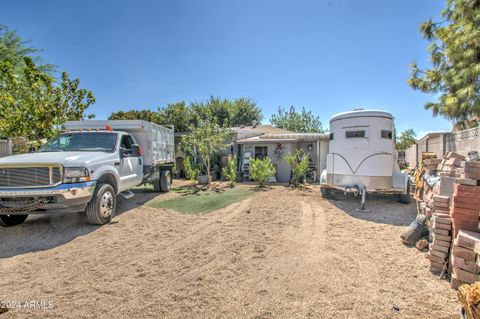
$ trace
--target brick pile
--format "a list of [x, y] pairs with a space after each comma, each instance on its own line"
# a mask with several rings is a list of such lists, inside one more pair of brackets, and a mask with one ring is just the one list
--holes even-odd
[[452, 220], [453, 232], [454, 238], [458, 234], [459, 230], [464, 229], [462, 230], [478, 231], [480, 204], [480, 186], [466, 185], [460, 184], [463, 180], [459, 180], [460, 183], [454, 183], [454, 189], [452, 205], [450, 209], [450, 216]]
[[451, 257], [452, 270], [451, 279], [451, 284], [452, 288], [456, 289], [461, 285], [465, 283], [469, 284], [480, 280], [480, 259], [479, 255], [480, 251], [480, 233], [471, 231], [460, 230], [454, 241], [452, 248]]
[[429, 175], [435, 175], [437, 174], [438, 166], [442, 161], [442, 159], [433, 158], [429, 158], [424, 160], [424, 164], [426, 172]]
[[450, 250], [451, 240], [451, 225], [452, 223], [449, 214], [449, 208], [450, 198], [446, 196], [434, 195], [433, 198], [433, 211], [431, 228], [432, 234], [432, 242], [429, 246], [429, 252], [427, 253], [427, 257], [430, 263], [429, 268], [431, 272], [440, 273], [448, 268], [446, 266]]
[[452, 152], [448, 152], [444, 157], [444, 158], [438, 166], [437, 171], [438, 176], [461, 177], [461, 175], [464, 171], [465, 163], [465, 157], [456, 153]]
[[459, 177], [463, 178], [475, 180], [480, 180], [480, 162], [467, 161], [464, 165], [464, 170]]

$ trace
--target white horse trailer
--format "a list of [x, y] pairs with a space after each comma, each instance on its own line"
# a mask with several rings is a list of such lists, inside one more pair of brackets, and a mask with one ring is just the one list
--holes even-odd
[[409, 202], [409, 178], [407, 174], [401, 172], [398, 163], [395, 150], [395, 136], [394, 117], [389, 112], [378, 110], [365, 110], [361, 109], [337, 114], [330, 119], [330, 138], [326, 169], [322, 172], [320, 180], [321, 192], [324, 197], [329, 197], [332, 190], [336, 189], [357, 194], [362, 194], [362, 210], [364, 206], [366, 193], [377, 193], [398, 194], [400, 202]]

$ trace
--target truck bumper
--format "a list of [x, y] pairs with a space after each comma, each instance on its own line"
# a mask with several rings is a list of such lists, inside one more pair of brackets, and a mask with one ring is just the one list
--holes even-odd
[[[16, 215], [27, 214], [65, 213], [70, 212], [80, 212], [84, 211], [88, 203], [91, 201], [96, 184], [96, 181], [89, 181], [89, 182], [66, 184], [61, 184], [57, 186], [48, 188], [22, 188], [0, 189], [0, 214]], [[40, 201], [42, 204], [32, 209], [32, 205], [28, 208], [22, 209], [22, 205], [29, 205], [28, 203]]]

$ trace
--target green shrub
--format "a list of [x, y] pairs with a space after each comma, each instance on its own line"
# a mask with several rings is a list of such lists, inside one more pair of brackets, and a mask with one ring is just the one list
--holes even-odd
[[197, 181], [197, 179], [200, 173], [200, 170], [198, 166], [194, 164], [191, 158], [191, 157], [185, 157], [184, 160], [184, 166], [186, 178], [190, 180], [191, 181]]
[[270, 177], [276, 173], [276, 170], [269, 158], [260, 159], [256, 159], [250, 158], [250, 175], [253, 180], [259, 183], [262, 188]]
[[229, 155], [225, 164], [225, 165], [222, 170], [224, 177], [230, 182], [230, 186], [234, 187], [237, 176], [236, 157], [231, 155]]
[[294, 154], [289, 154], [285, 156], [285, 160], [290, 164], [292, 172], [292, 182], [295, 187], [299, 185], [302, 180], [304, 180], [309, 167], [309, 162], [308, 155], [298, 148]]

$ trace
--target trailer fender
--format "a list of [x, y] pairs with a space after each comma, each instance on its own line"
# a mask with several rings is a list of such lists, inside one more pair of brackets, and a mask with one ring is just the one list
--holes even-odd
[[320, 184], [326, 184], [327, 180], [327, 170], [325, 170], [327, 169], [323, 170], [320, 176]]
[[405, 173], [401, 172], [394, 172], [392, 178], [393, 176], [393, 185], [392, 185], [394, 189], [399, 189], [403, 190], [403, 193], [407, 193], [408, 189], [407, 191], [409, 176], [409, 175]]

